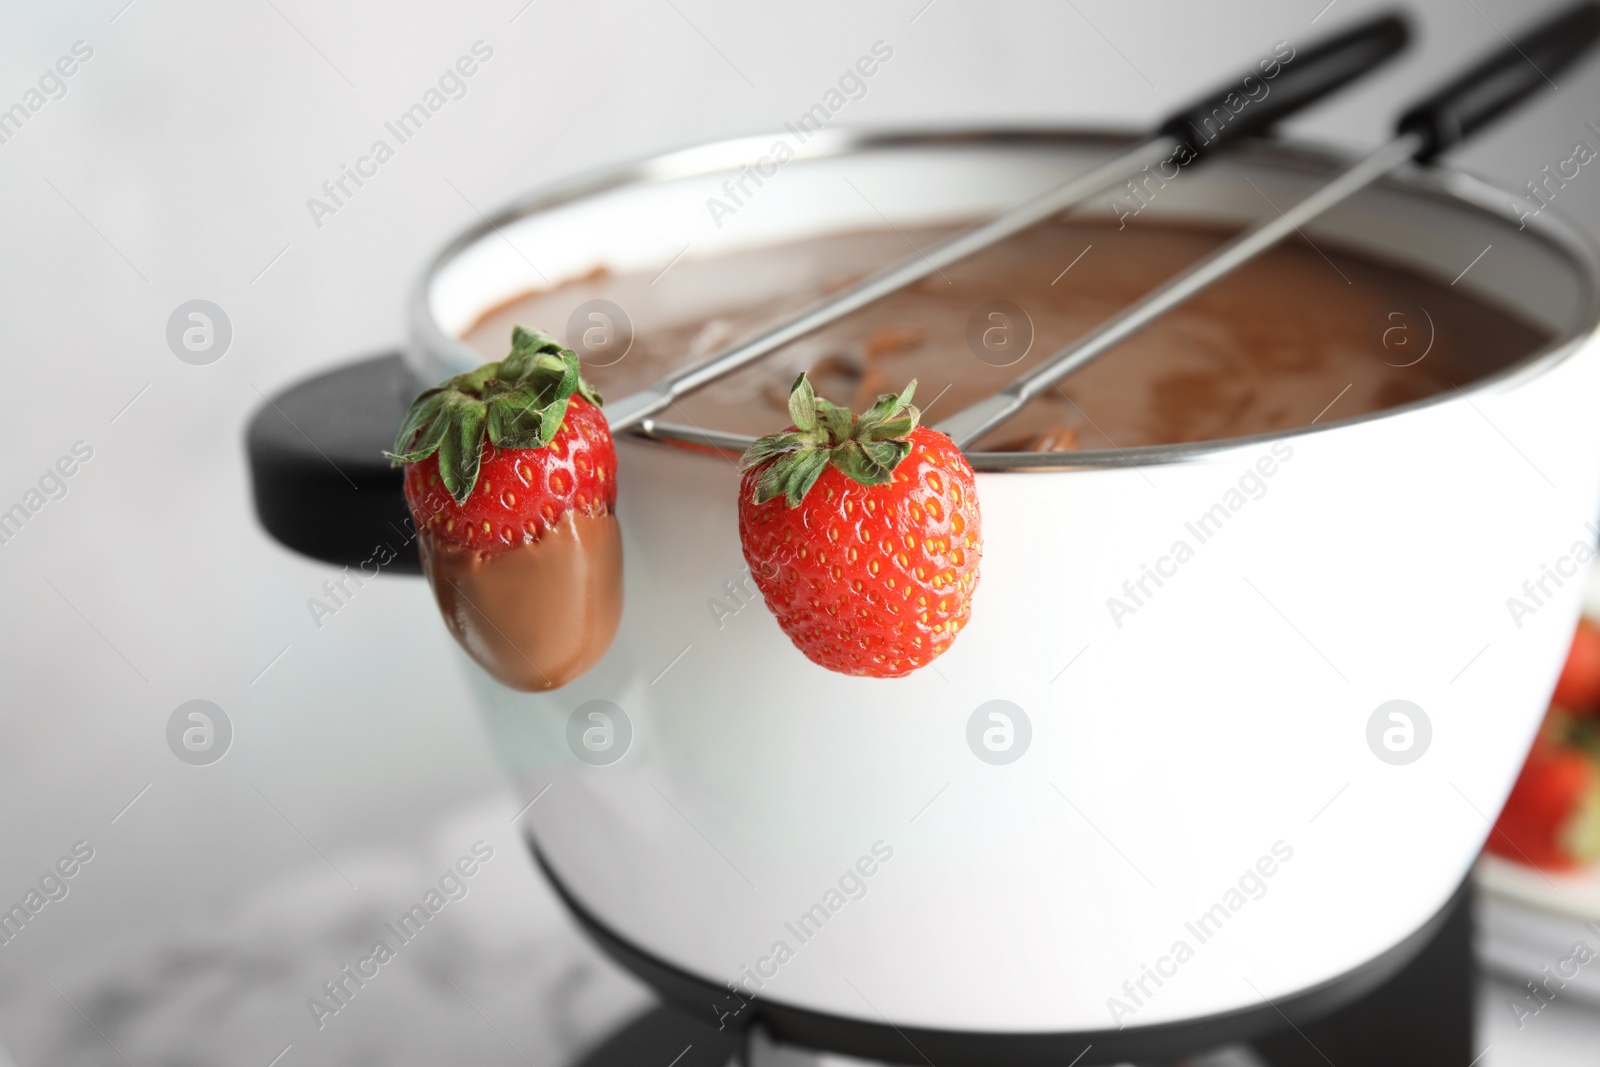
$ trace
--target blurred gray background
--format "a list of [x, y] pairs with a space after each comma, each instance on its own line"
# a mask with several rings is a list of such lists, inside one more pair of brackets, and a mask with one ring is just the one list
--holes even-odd
[[[577, 171], [694, 142], [775, 128], [807, 107], [879, 38], [896, 54], [840, 121], [858, 125], [1139, 125], [1254, 59], [1279, 38], [1302, 42], [1383, 6], [1361, 0], [1080, 0], [819, 2], [781, 6], [714, 0], [468, 0], [447, 4], [261, 0], [66, 0], [0, 8], [0, 109], [18, 102], [80, 40], [93, 53], [0, 149], [0, 343], [7, 383], [0, 391], [0, 511], [19, 501], [80, 440], [94, 455], [0, 552], [0, 903], [10, 906], [78, 840], [95, 856], [0, 954], [0, 1039], [17, 1065], [562, 1063], [647, 999], [573, 935], [515, 841], [509, 821], [523, 804], [497, 777], [444, 632], [419, 579], [374, 581], [318, 629], [305, 603], [334, 572], [279, 549], [253, 523], [241, 443], [242, 426], [264, 397], [311, 372], [400, 341], [402, 298], [427, 254], [505, 197]], [[1412, 4], [1421, 37], [1404, 61], [1291, 126], [1293, 134], [1359, 149], [1385, 136], [1399, 104], [1443, 70], [1553, 5], [1505, 0], [1424, 0]], [[364, 948], [373, 923], [398, 911], [480, 838], [496, 849], [464, 900], [320, 1031], [304, 1001]], [[1592, 63], [1450, 162], [1515, 187], [1562, 158], [1600, 113], [1600, 63]], [[494, 54], [439, 114], [320, 228], [305, 204], [478, 40]], [[1600, 1026], [1577, 1008], [1516, 1033], [1494, 988], [1485, 986], [1486, 1064], [1591, 1062]], [[165, 343], [168, 315], [192, 298], [222, 306], [234, 330], [226, 357], [208, 367], [180, 363]], [[165, 740], [169, 715], [192, 698], [216, 702], [234, 727], [230, 752], [210, 767], [180, 763]], [[1556, 207], [1600, 233], [1600, 172], [1586, 168]]]

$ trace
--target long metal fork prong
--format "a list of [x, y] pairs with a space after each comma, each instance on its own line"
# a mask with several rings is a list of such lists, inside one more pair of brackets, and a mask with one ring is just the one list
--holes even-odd
[[633, 427], [670, 406], [675, 400], [737, 370], [791, 342], [1020, 231], [1118, 185], [1143, 168], [1169, 158], [1178, 150], [1179, 142], [1164, 134], [1143, 141], [1112, 159], [924, 252], [918, 253], [869, 276], [849, 288], [808, 307], [750, 339], [726, 347], [692, 365], [672, 373], [640, 391], [607, 403], [605, 413], [613, 433]]
[[1413, 157], [1423, 143], [1420, 134], [1410, 133], [1398, 136], [1288, 209], [1255, 225], [1155, 289], [1084, 336], [1067, 345], [998, 392], [963, 409], [935, 426], [963, 449], [1005, 422], [1041, 391], [1100, 356], [1171, 309], [1244, 264], [1328, 210]]

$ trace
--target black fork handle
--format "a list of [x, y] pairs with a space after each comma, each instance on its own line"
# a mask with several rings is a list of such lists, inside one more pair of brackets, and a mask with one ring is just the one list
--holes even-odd
[[1299, 50], [1290, 42], [1278, 41], [1270, 57], [1263, 58], [1248, 72], [1178, 111], [1162, 123], [1159, 130], [1187, 144], [1197, 159], [1239, 139], [1259, 133], [1358, 78], [1398, 54], [1410, 40], [1409, 24], [1400, 14], [1390, 13], [1371, 19], [1327, 40]]
[[1398, 132], [1419, 134], [1424, 142], [1416, 157], [1419, 162], [1427, 162], [1458, 144], [1537, 91], [1554, 86], [1553, 78], [1600, 40], [1600, 4], [1585, 0], [1538, 24], [1405, 113], [1398, 123]]

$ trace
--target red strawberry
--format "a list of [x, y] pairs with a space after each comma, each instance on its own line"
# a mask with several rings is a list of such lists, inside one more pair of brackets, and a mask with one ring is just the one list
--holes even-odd
[[1553, 703], [1572, 712], [1587, 714], [1600, 713], [1600, 628], [1586, 619], [1580, 619], [1566, 660], [1552, 698]]
[[[1535, 743], [1489, 838], [1487, 850], [1507, 859], [1554, 871], [1573, 870], [1600, 858], [1600, 769], [1588, 753], [1559, 740], [1546, 730]], [[1554, 722], [1559, 735], [1560, 721]]]
[[885, 395], [861, 417], [816, 396], [804, 373], [795, 381], [789, 400], [792, 428], [760, 439], [745, 454], [738, 510], [742, 545], [752, 576], [781, 627], [808, 658], [832, 671], [874, 677], [901, 677], [942, 655], [968, 620], [981, 556], [981, 527], [974, 475], [966, 459], [947, 436], [918, 425], [920, 413], [911, 403], [915, 381], [900, 396]]
[[405, 494], [417, 524], [425, 522], [436, 537], [493, 552], [516, 545], [536, 542], [568, 512], [601, 516], [614, 509], [616, 496], [616, 454], [602, 410], [579, 394], [570, 398], [564, 420], [545, 448], [533, 450], [499, 447], [487, 436], [480, 446], [478, 482], [460, 504], [443, 482], [438, 452], [406, 465]]
[[616, 455], [599, 397], [581, 378], [577, 356], [543, 333], [515, 327], [509, 357], [455, 377], [417, 396], [400, 429], [391, 459], [405, 464], [405, 493], [416, 525], [423, 566], [450, 629], [471, 656], [504, 684], [538, 691], [563, 685], [591, 666], [608, 647], [620, 617], [621, 542], [613, 513], [616, 497]]

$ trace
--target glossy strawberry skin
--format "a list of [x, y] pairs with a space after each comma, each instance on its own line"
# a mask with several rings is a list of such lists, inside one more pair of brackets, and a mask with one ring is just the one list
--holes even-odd
[[457, 504], [443, 485], [438, 470], [438, 453], [405, 466], [405, 493], [416, 525], [439, 539], [493, 553], [536, 541], [568, 512], [596, 517], [613, 511], [616, 503], [616, 454], [609, 427], [600, 409], [579, 395], [571, 397], [562, 424], [544, 449], [505, 449], [483, 440], [479, 478], [464, 504]]
[[780, 496], [755, 505], [753, 499], [761, 468], [746, 470], [740, 489], [739, 529], [750, 572], [782, 629], [809, 659], [828, 669], [852, 675], [886, 678], [903, 676], [942, 655], [969, 620], [982, 550], [980, 517], [973, 471], [949, 437], [919, 426], [909, 436], [913, 448], [885, 485], [866, 486], [830, 465], [796, 507]]

